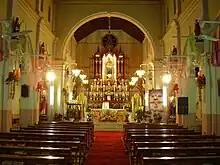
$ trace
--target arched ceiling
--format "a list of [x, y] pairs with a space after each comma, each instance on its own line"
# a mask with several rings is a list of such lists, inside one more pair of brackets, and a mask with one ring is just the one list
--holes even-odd
[[[97, 30], [108, 29], [109, 29], [109, 17], [104, 17], [100, 18], [94, 19], [86, 23], [80, 27], [75, 31], [74, 36], [77, 42], [78, 42], [86, 37], [92, 33]], [[145, 37], [144, 33], [135, 25], [128, 21], [120, 18], [114, 17], [110, 17], [110, 21], [111, 29], [114, 30], [122, 30], [137, 40], [142, 43]]]

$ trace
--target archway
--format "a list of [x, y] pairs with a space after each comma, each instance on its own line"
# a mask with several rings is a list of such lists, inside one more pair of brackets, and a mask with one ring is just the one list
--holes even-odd
[[149, 33], [147, 29], [139, 22], [133, 18], [125, 14], [116, 12], [100, 12], [87, 16], [89, 17], [86, 17], [73, 26], [72, 28], [67, 35], [64, 40], [62, 48], [62, 56], [65, 57], [65, 51], [69, 42], [76, 31], [79, 28], [86, 23], [95, 19], [105, 17], [117, 17], [126, 20], [130, 22], [139, 28], [144, 34], [147, 39], [150, 43], [152, 51], [152, 55], [151, 59], [154, 59], [155, 53], [156, 48], [152, 37]]

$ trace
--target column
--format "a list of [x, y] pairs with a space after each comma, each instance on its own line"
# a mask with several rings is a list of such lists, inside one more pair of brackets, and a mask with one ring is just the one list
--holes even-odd
[[8, 76], [9, 70], [8, 59], [9, 58], [5, 59], [4, 60], [1, 65], [2, 65], [1, 72], [0, 72], [2, 77], [1, 86], [1, 97], [2, 102], [1, 109], [1, 113], [0, 113], [2, 117], [2, 132], [9, 132], [12, 127], [12, 99], [10, 99], [8, 94], [9, 90], [8, 89], [8, 85], [6, 85], [5, 81]]
[[188, 101], [188, 115], [184, 115], [183, 118], [183, 123], [184, 127], [191, 128], [195, 127], [196, 125], [196, 108], [197, 98], [196, 100], [197, 96], [197, 88], [196, 81], [194, 77], [189, 77], [187, 81], [187, 85]]
[[[203, 105], [204, 108], [202, 110], [202, 132], [205, 134], [212, 134], [212, 110], [211, 112], [212, 107], [211, 102], [212, 98], [211, 85], [211, 81], [210, 68], [210, 64], [209, 57], [207, 56], [205, 56], [204, 61], [204, 68], [206, 80], [205, 95], [205, 102]], [[209, 8], [208, 4], [208, 0], [202, 0], [201, 3], [202, 11], [202, 15], [201, 19], [205, 20], [209, 20], [209, 13], [208, 8]], [[209, 52], [210, 48], [210, 41], [206, 40], [204, 40], [204, 53]], [[205, 32], [207, 31], [209, 27], [205, 26], [203, 30]], [[211, 34], [207, 34], [205, 35], [209, 35]], [[201, 53], [203, 53], [202, 51]]]
[[62, 66], [56, 66], [56, 78], [54, 82], [54, 112], [55, 112], [59, 113], [63, 115], [64, 111], [63, 113], [62, 104], [62, 86], [61, 88], [62, 84], [61, 85], [62, 81]]
[[34, 88], [33, 93], [33, 99], [32, 97], [33, 101], [33, 124], [37, 124], [39, 121], [39, 114], [40, 116], [39, 111], [39, 94]]
[[50, 121], [54, 120], [53, 119], [54, 111], [53, 113], [54, 109], [54, 84], [52, 83], [50, 83], [48, 87], [49, 87], [48, 92], [48, 110], [47, 114], [49, 122]]
[[[202, 132], [205, 134], [212, 134], [212, 117], [211, 102], [212, 98], [211, 83], [212, 83], [210, 75], [210, 64], [209, 60], [207, 56], [205, 56], [204, 61], [204, 67], [206, 80], [205, 95], [205, 101], [203, 105], [202, 114]], [[208, 52], [209, 50], [209, 41], [204, 40], [204, 52]]]
[[[31, 83], [31, 79], [32, 77], [28, 75], [30, 75], [34, 73], [30, 73], [23, 71], [21, 73], [20, 83], [21, 87], [20, 108], [20, 125], [24, 127], [28, 126], [29, 125], [33, 125], [34, 121], [33, 116], [34, 118], [33, 108], [34, 99], [33, 101], [34, 88], [33, 85]], [[28, 91], [28, 96], [24, 96], [24, 93], [22, 96], [22, 87], [23, 85], [27, 85], [29, 90]]]

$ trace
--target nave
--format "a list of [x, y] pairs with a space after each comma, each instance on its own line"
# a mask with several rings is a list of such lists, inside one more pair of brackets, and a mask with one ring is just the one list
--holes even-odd
[[33, 126], [23, 127], [19, 129], [13, 129], [8, 133], [0, 133], [0, 158], [1, 164], [14, 165], [14, 164], [37, 165], [41, 164], [84, 165], [108, 165], [113, 164], [117, 165], [121, 164], [126, 165], [183, 165], [203, 165], [207, 164], [212, 165], [217, 165], [220, 160], [220, 137], [213, 135], [203, 135], [199, 132], [182, 127], [175, 124], [148, 124], [128, 123], [124, 124], [124, 132], [95, 132], [93, 122], [43, 122]]

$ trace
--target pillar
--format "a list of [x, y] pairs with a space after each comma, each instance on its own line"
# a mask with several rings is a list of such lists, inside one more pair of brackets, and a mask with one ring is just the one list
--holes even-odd
[[53, 121], [53, 117], [55, 113], [54, 110], [54, 93], [55, 89], [54, 86], [54, 82], [49, 82], [48, 89], [48, 111], [47, 116], [49, 121]]
[[21, 73], [20, 84], [22, 89], [22, 85], [28, 85], [29, 89], [28, 95], [30, 96], [26, 97], [23, 97], [21, 93], [20, 104], [20, 125], [24, 127], [28, 126], [29, 125], [33, 125], [34, 123], [34, 113], [33, 109], [34, 99], [34, 88], [30, 81], [31, 77], [28, 75], [32, 74], [27, 72], [22, 71]]
[[33, 93], [33, 124], [37, 124], [39, 121], [39, 114], [40, 116], [39, 111], [39, 94], [34, 88]]
[[188, 101], [188, 115], [184, 115], [183, 118], [183, 123], [184, 127], [186, 127], [190, 129], [191, 128], [195, 127], [196, 125], [196, 108], [197, 98], [196, 100], [197, 96], [197, 88], [196, 81], [194, 77], [189, 77], [187, 81], [187, 85]]
[[54, 112], [59, 113], [63, 115], [64, 114], [62, 106], [62, 79], [63, 79], [62, 75], [63, 69], [63, 65], [57, 65], [53, 67], [56, 67], [56, 78], [54, 82], [54, 88], [55, 86], [54, 93]]
[[[208, 56], [206, 55], [204, 58], [204, 67], [203, 69], [205, 73], [206, 81], [206, 86], [204, 91], [205, 99], [204, 103], [202, 106], [202, 133], [207, 134], [212, 134], [212, 106], [211, 102], [212, 98], [211, 83], [212, 85], [211, 76], [210, 61]], [[209, 8], [208, 4], [208, 0], [202, 0], [201, 3], [201, 8], [202, 10], [201, 15], [201, 19], [204, 20], [209, 20], [209, 13], [208, 8]], [[210, 49], [210, 41], [206, 40], [205, 39], [203, 45], [204, 51], [200, 53], [206, 53], [206, 52], [208, 53]], [[209, 31], [209, 26], [205, 25], [203, 30], [205, 33], [208, 29]], [[205, 35], [209, 35], [211, 34], [207, 34]]]
[[1, 113], [0, 117], [2, 117], [2, 124], [1, 122], [2, 128], [2, 132], [9, 132], [12, 127], [12, 99], [10, 99], [8, 94], [9, 90], [8, 89], [8, 85], [6, 85], [5, 81], [8, 76], [9, 70], [8, 59], [9, 58], [5, 59], [4, 60], [1, 64], [2, 69], [0, 73], [1, 73], [2, 80], [1, 83], [2, 83], [1, 86], [2, 89], [0, 90], [1, 94], [1, 109]]

